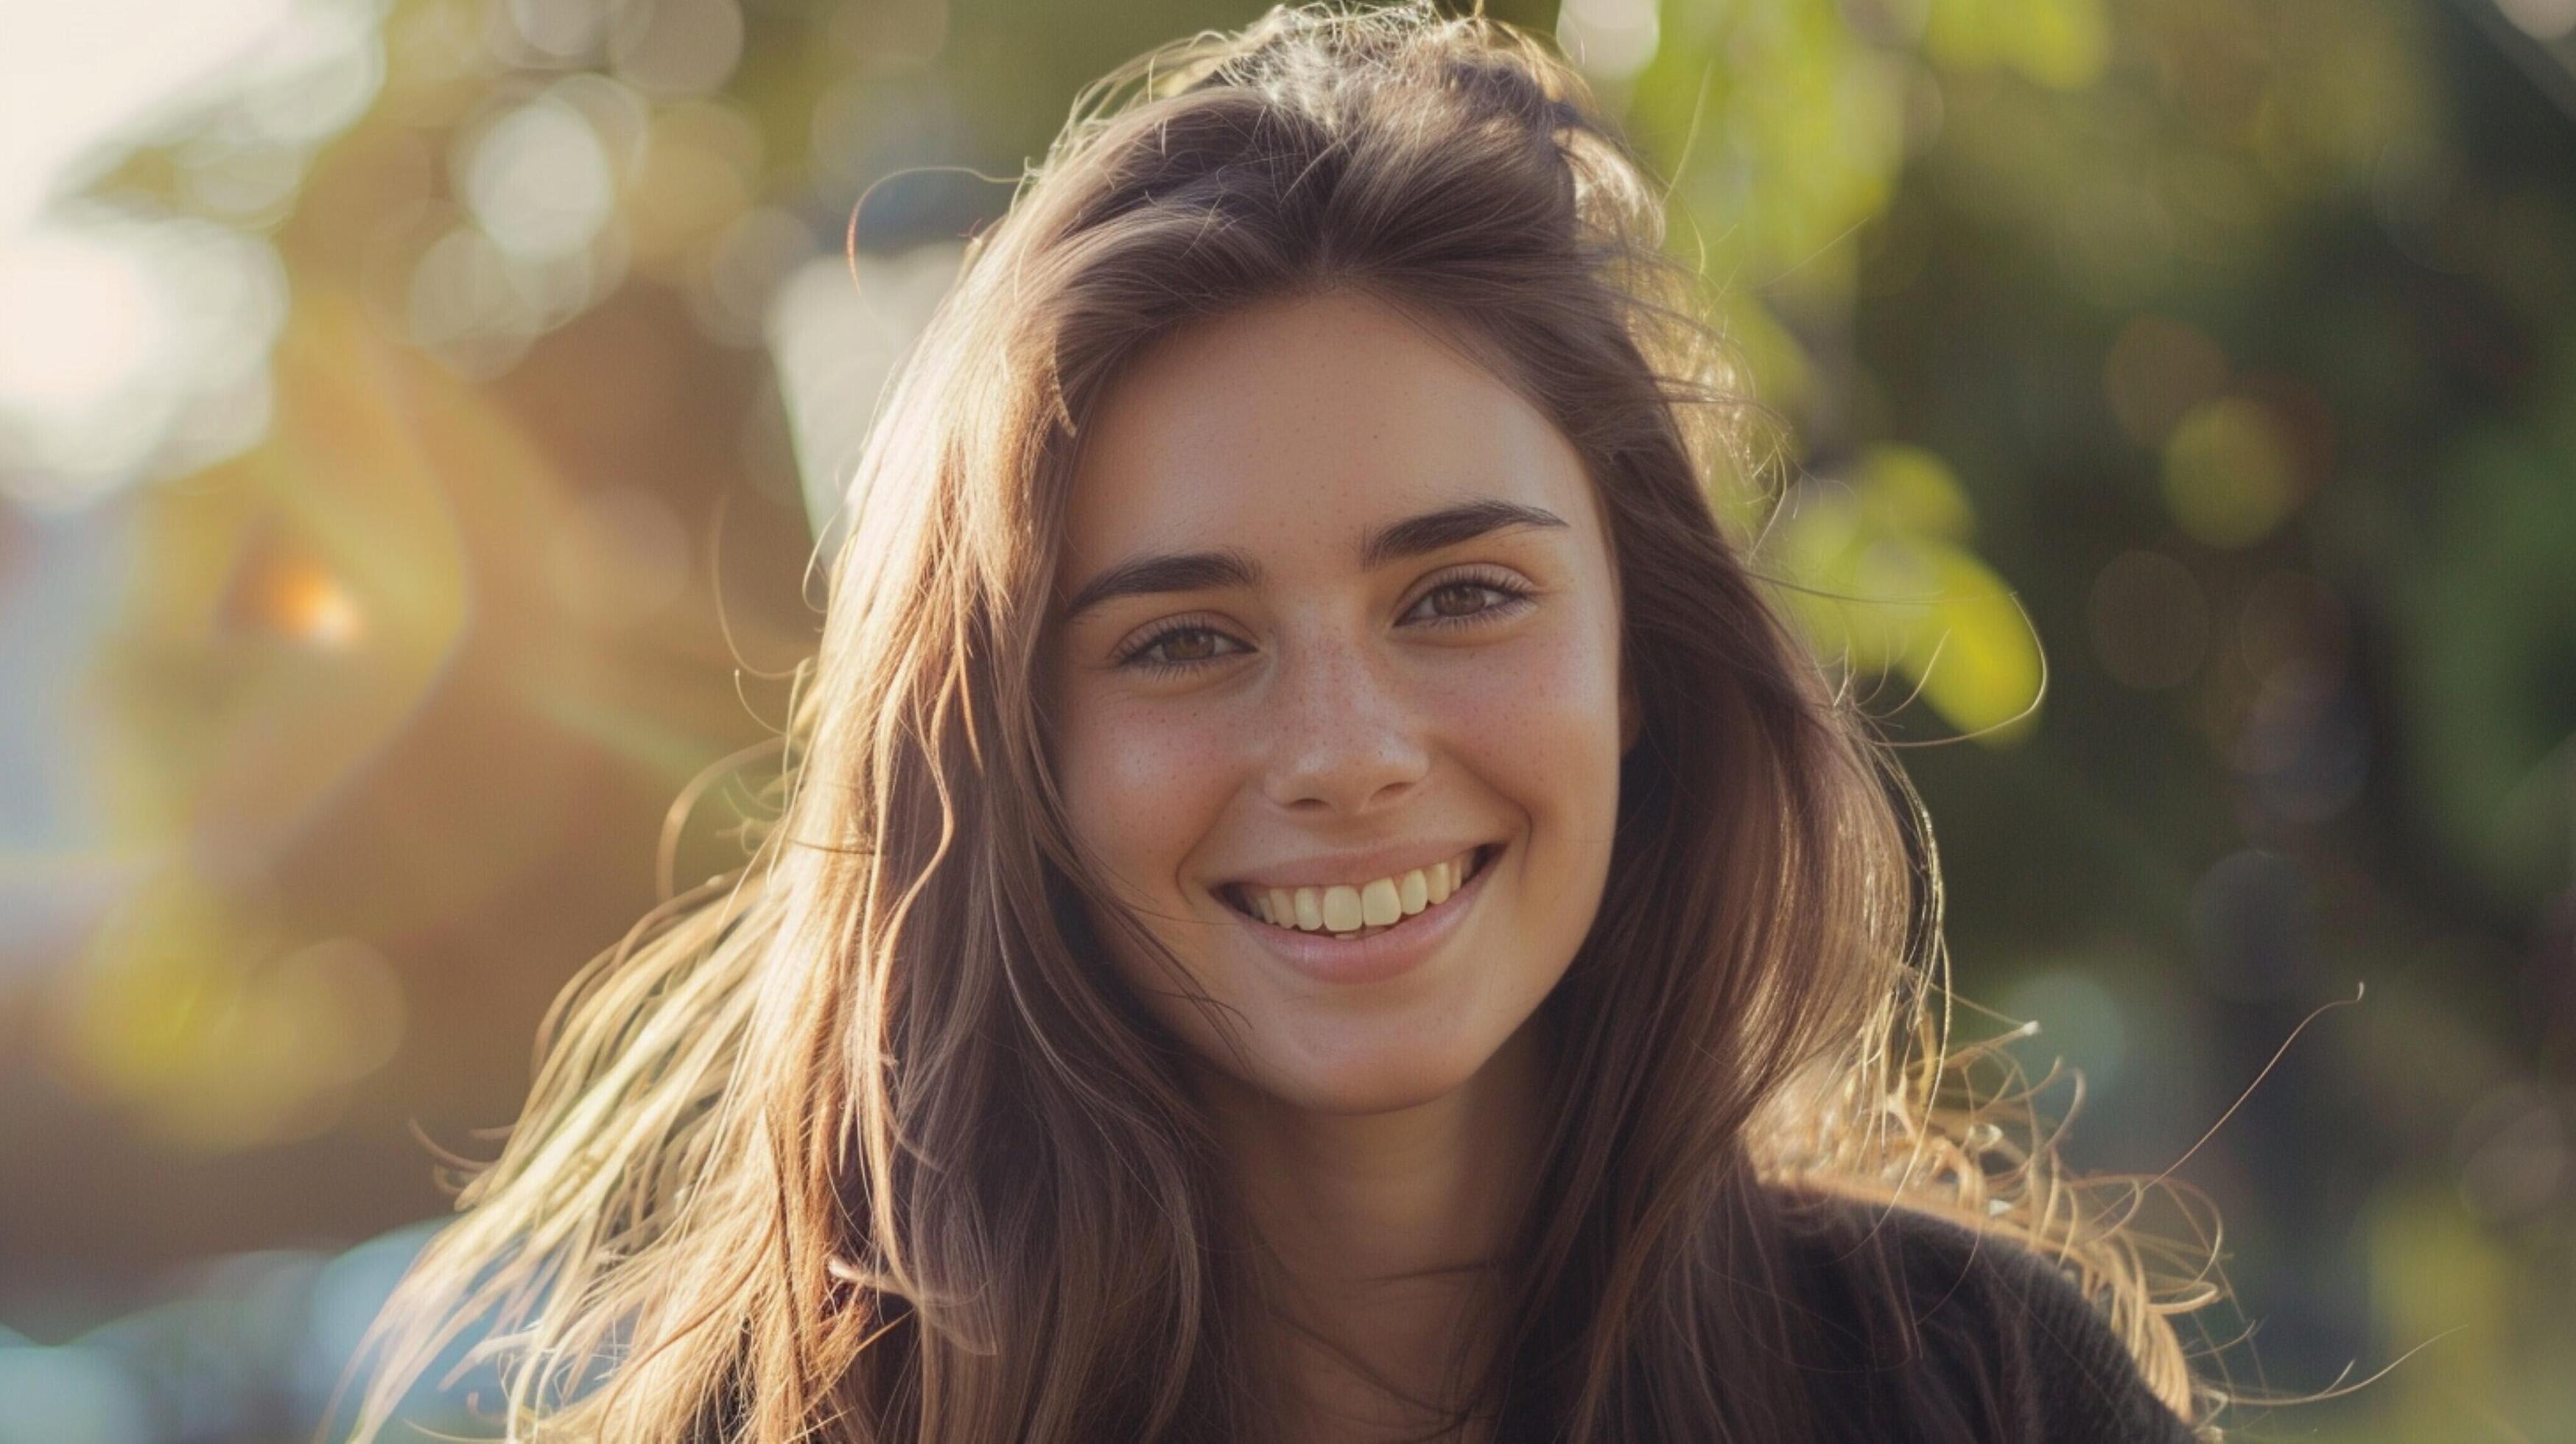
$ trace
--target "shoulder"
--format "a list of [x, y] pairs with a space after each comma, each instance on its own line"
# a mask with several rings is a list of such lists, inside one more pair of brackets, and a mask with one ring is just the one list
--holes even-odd
[[1779, 1197], [1785, 1260], [1810, 1321], [1821, 1390], [1866, 1438], [1969, 1439], [2058, 1444], [2190, 1444], [2195, 1434], [2149, 1388], [2127, 1346], [2077, 1285], [2051, 1261], [2000, 1235], [1892, 1204], [1783, 1192]]

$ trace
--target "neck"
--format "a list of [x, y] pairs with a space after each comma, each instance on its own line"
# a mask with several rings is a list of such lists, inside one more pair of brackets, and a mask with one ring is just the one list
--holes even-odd
[[1211, 1110], [1233, 1162], [1248, 1220], [1266, 1249], [1277, 1288], [1274, 1353], [1306, 1415], [1305, 1436], [1348, 1440], [1420, 1431], [1428, 1416], [1387, 1391], [1446, 1406], [1442, 1391], [1454, 1374], [1479, 1365], [1496, 1305], [1495, 1270], [1535, 1170], [1541, 1111], [1541, 1067], [1535, 1018], [1459, 1089], [1416, 1105], [1368, 1115], [1323, 1115], [1295, 1108], [1229, 1077], [1211, 1079]]

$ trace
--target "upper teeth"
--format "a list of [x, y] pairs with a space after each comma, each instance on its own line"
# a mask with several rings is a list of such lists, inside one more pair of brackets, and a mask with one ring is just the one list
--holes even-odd
[[1357, 884], [1285, 888], [1245, 885], [1240, 891], [1263, 921], [1300, 930], [1351, 934], [1362, 928], [1384, 926], [1446, 900], [1468, 877], [1475, 857], [1473, 848], [1448, 861]]

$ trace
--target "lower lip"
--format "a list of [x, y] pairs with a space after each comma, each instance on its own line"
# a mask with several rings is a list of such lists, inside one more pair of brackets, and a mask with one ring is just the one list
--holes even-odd
[[1373, 983], [1398, 977], [1421, 965], [1455, 933], [1503, 856], [1498, 844], [1494, 854], [1452, 896], [1370, 936], [1343, 941], [1326, 931], [1307, 932], [1260, 921], [1227, 906], [1226, 911], [1272, 953], [1300, 973], [1319, 982], [1346, 985]]

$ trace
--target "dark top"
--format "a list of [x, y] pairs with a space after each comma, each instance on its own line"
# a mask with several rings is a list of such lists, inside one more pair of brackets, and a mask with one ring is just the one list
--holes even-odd
[[1856, 1441], [1978, 1440], [1993, 1444], [2193, 1444], [2199, 1436], [2149, 1390], [2130, 1352], [2068, 1275], [2026, 1248], [1924, 1213], [1849, 1201], [1810, 1201], [1785, 1216], [1796, 1296], [1818, 1311], [1823, 1365], [1813, 1392], [1827, 1424], [1820, 1437]]

